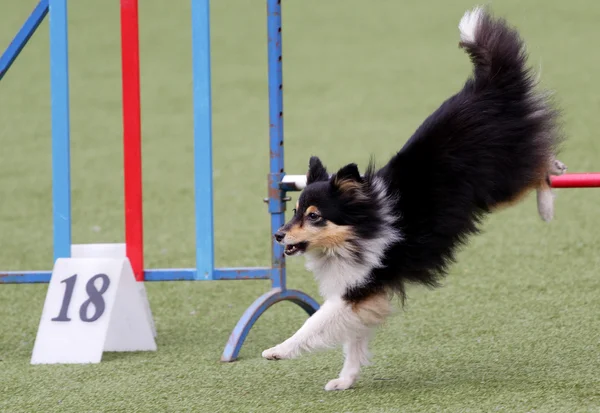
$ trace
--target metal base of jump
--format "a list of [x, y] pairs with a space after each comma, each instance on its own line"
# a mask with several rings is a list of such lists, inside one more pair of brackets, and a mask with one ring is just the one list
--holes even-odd
[[261, 315], [271, 306], [281, 301], [290, 301], [296, 304], [306, 311], [310, 317], [319, 308], [319, 304], [309, 296], [297, 290], [291, 290], [274, 289], [264, 294], [255, 301], [246, 311], [240, 319], [235, 327], [228, 340], [223, 353], [221, 357], [221, 361], [228, 362], [236, 360], [242, 345], [247, 335], [254, 324]]

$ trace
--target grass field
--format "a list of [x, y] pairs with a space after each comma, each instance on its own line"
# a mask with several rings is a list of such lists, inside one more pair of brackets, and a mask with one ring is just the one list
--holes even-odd
[[[267, 362], [260, 357], [261, 351], [286, 339], [306, 318], [300, 309], [286, 302], [268, 310], [251, 332], [236, 363], [222, 364], [218, 359], [231, 330], [247, 306], [270, 286], [264, 281], [155, 283], [146, 285], [158, 330], [157, 353], [106, 354], [101, 364], [82, 366], [29, 366], [29, 362], [47, 285], [0, 285], [0, 412], [149, 412], [170, 411], [225, 412], [600, 412], [600, 241], [599, 190], [559, 190], [556, 220], [547, 226], [537, 216], [534, 198], [487, 219], [483, 234], [473, 239], [441, 289], [410, 288], [408, 306], [389, 321], [373, 341], [374, 365], [366, 368], [354, 390], [332, 393], [322, 391], [326, 382], [336, 376], [342, 363], [341, 351], [315, 354], [291, 361]], [[364, 166], [372, 153], [382, 162], [401, 146], [422, 120], [444, 99], [459, 88], [471, 69], [465, 55], [457, 47], [459, 17], [474, 4], [464, 0], [284, 1], [283, 19], [285, 99], [286, 171], [303, 174], [310, 154], [318, 154], [331, 169], [353, 160]], [[268, 167], [265, 3], [261, 1], [226, 0], [212, 2], [216, 259], [218, 266], [264, 265], [269, 262], [269, 219], [264, 203]], [[188, 267], [194, 265], [190, 27], [189, 2], [140, 1], [144, 154], [146, 263], [148, 267]], [[74, 243], [123, 241], [119, 21], [118, 2], [72, 1], [70, 5], [73, 199]], [[50, 269], [52, 265], [48, 40], [46, 20], [0, 85], [0, 270]], [[494, 1], [494, 10], [519, 27], [527, 41], [533, 66], [541, 66], [543, 85], [555, 89], [569, 138], [561, 157], [572, 172], [600, 170], [600, 83], [597, 79], [600, 57], [597, 51], [599, 2], [580, 0]], [[0, 0], [0, 47], [6, 46], [36, 1]], [[288, 284], [317, 296], [316, 285], [299, 260], [289, 261]]]

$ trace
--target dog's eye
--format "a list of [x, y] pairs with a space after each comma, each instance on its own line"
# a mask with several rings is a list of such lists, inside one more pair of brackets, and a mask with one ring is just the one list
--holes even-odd
[[320, 218], [319, 215], [313, 212], [312, 212], [307, 215], [307, 216], [309, 219], [314, 221], [319, 219]]

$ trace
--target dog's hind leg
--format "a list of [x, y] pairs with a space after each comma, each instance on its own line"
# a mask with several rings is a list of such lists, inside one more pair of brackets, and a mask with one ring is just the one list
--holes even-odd
[[550, 186], [549, 179], [549, 175], [559, 176], [565, 173], [567, 169], [566, 165], [556, 159], [552, 159], [550, 163], [546, 179], [537, 189], [537, 202], [539, 215], [544, 221], [548, 222], [552, 220], [554, 213], [554, 194]]
[[326, 391], [335, 390], [345, 390], [349, 388], [355, 383], [358, 378], [361, 367], [369, 364], [369, 358], [368, 345], [371, 335], [371, 331], [368, 331], [366, 334], [361, 336], [350, 339], [344, 343], [344, 352], [345, 358], [343, 367], [338, 378], [329, 381], [325, 387]]

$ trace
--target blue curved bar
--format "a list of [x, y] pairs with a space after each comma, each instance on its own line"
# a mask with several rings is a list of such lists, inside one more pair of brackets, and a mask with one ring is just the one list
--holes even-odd
[[254, 301], [254, 303], [247, 309], [238, 322], [230, 336], [221, 357], [221, 361], [226, 362], [235, 361], [244, 342], [250, 330], [259, 317], [271, 306], [278, 302], [286, 300], [294, 303], [300, 306], [310, 316], [319, 309], [319, 305], [314, 299], [300, 291], [294, 290], [283, 290], [276, 288], [264, 294]]

